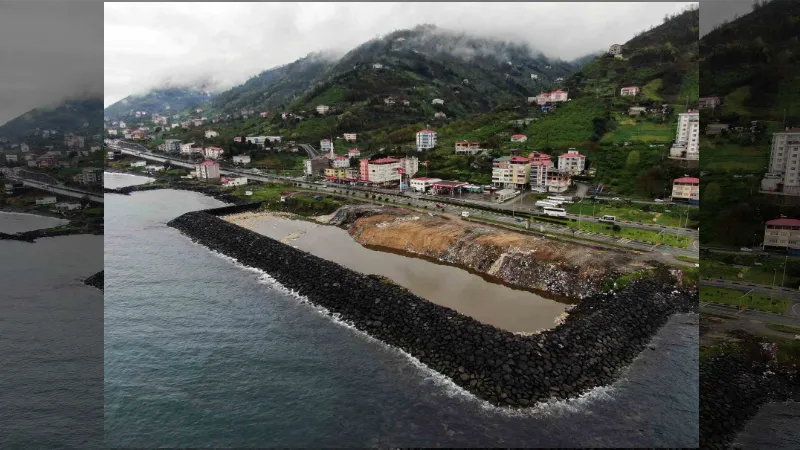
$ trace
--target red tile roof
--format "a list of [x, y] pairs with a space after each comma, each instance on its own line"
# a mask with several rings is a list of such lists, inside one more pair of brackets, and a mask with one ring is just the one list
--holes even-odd
[[557, 93], [567, 93], [567, 91], [561, 90], [555, 90], [550, 93], [551, 95]]
[[516, 134], [511, 136], [513, 138], [523, 137], [527, 137], [525, 135], [521, 134]]
[[529, 159], [524, 157], [518, 156], [514, 156], [512, 157], [511, 158], [511, 162], [529, 162]]
[[783, 218], [779, 219], [776, 219], [765, 222], [769, 226], [800, 226], [800, 220], [796, 219], [790, 219]]
[[344, 156], [336, 156], [335, 159], [338, 160], [349, 160], [349, 158]]
[[674, 183], [699, 183], [699, 178], [693, 177], [681, 177], [683, 178], [678, 178], [674, 180]]
[[584, 157], [585, 159], [585, 156], [577, 152], [568, 152], [561, 155], [559, 156], [562, 157]]
[[371, 160], [371, 164], [382, 164], [398, 162], [401, 160], [394, 158], [388, 157], [386, 158], [382, 158], [372, 161]]

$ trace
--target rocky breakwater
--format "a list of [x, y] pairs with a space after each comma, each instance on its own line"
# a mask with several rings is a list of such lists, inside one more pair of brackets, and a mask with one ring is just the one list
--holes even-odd
[[190, 212], [170, 221], [168, 225], [181, 231], [195, 241], [235, 259], [245, 265], [263, 270], [283, 285], [350, 323], [356, 328], [390, 345], [401, 349], [476, 396], [496, 405], [522, 407], [553, 398], [567, 399], [613, 381], [620, 370], [629, 364], [674, 312], [695, 310], [698, 300], [697, 291], [686, 291], [651, 280], [633, 281], [623, 292], [610, 292], [589, 296], [571, 310], [567, 318], [558, 327], [534, 335], [524, 336], [486, 325], [448, 308], [437, 305], [383, 280], [356, 272], [225, 221], [206, 212]]
[[431, 216], [427, 214], [396, 207], [382, 207], [371, 205], [349, 205], [340, 209], [330, 223], [345, 228], [355, 240], [363, 245], [385, 248], [421, 255], [492, 276], [510, 285], [573, 298], [580, 298], [600, 292], [604, 283], [621, 275], [652, 267], [634, 259], [631, 254], [566, 242], [560, 242], [538, 236], [510, 231], [439, 215]]
[[100, 271], [84, 280], [84, 283], [88, 285], [96, 288], [102, 290], [104, 289], [104, 271]]
[[717, 357], [701, 362], [699, 370], [700, 378], [700, 447], [710, 449], [727, 449], [738, 435], [764, 404], [769, 402], [800, 401], [800, 375], [795, 367], [782, 366], [761, 361], [747, 360], [736, 353]]

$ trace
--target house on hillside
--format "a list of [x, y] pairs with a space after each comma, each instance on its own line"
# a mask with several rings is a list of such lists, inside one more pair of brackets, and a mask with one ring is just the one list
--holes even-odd
[[320, 146], [321, 152], [325, 153], [330, 152], [333, 150], [334, 146], [333, 141], [330, 139], [324, 139], [320, 141]]
[[213, 161], [207, 160], [195, 166], [196, 175], [199, 180], [215, 180], [220, 178], [219, 164]]
[[520, 134], [515, 134], [510, 137], [511, 142], [526, 142], [528, 138], [527, 137], [526, 135]]
[[375, 69], [382, 69], [384, 66], [380, 63], [373, 63], [372, 66]]
[[620, 93], [621, 96], [636, 96], [640, 92], [640, 88], [636, 86], [627, 86], [629, 87], [625, 87], [621, 88]]
[[621, 55], [623, 47], [622, 45], [618, 44], [612, 44], [609, 49], [608, 53], [612, 55]]
[[357, 138], [357, 134], [355, 133], [344, 133], [343, 136], [345, 141], [350, 142], [356, 142]]
[[401, 100], [402, 105], [405, 106], [409, 106], [411, 101], [403, 99], [405, 100]]
[[329, 112], [330, 108], [328, 105], [320, 105], [316, 106], [316, 111], [320, 114], [326, 114]]
[[431, 149], [436, 146], [437, 138], [437, 132], [429, 129], [425, 129], [416, 133], [416, 142], [417, 150], [419, 151]]
[[218, 134], [216, 131], [212, 130], [209, 130], [205, 131], [205, 138], [213, 138], [218, 136]]
[[712, 109], [721, 104], [721, 99], [718, 97], [701, 97], [699, 100], [699, 109]]
[[437, 99], [433, 99], [431, 103], [432, 104], [437, 105], [435, 104], [442, 105], [444, 104], [444, 100], [436, 98]]
[[209, 159], [219, 159], [225, 151], [221, 148], [211, 146], [213, 147], [205, 147], [203, 150], [203, 156]]
[[445, 113], [441, 112], [437, 112], [434, 114], [434, 118], [445, 118], [447, 117]]
[[581, 155], [576, 149], [572, 148], [565, 153], [559, 156], [558, 163], [558, 169], [563, 172], [572, 175], [578, 175], [585, 169], [586, 157], [587, 156]]
[[388, 97], [384, 99], [384, 103], [387, 105], [394, 105], [395, 103], [395, 102], [394, 98], [390, 97]]
[[630, 107], [628, 111], [629, 116], [637, 116], [648, 113], [647, 112], [647, 107], [642, 107], [637, 106], [633, 107]]
[[455, 154], [462, 154], [473, 155], [479, 153], [483, 151], [480, 147], [480, 142], [459, 141], [455, 143]]
[[530, 74], [530, 78], [534, 80], [538, 80], [538, 74], [534, 74], [532, 73]]
[[251, 161], [251, 157], [248, 155], [237, 155], [232, 158], [234, 164], [243, 164], [241, 165], [249, 164]]

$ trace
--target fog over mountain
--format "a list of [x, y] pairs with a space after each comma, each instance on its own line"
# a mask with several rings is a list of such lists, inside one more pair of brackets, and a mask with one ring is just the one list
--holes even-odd
[[103, 48], [102, 3], [95, 0], [72, 0], [68, 1], [44, 0], [15, 0], [0, 3], [0, 101], [0, 125], [35, 108], [43, 109], [52, 108], [67, 100], [98, 98], [103, 96]]
[[[431, 24], [450, 33], [508, 41], [527, 46], [533, 52], [568, 61], [628, 40], [637, 32], [662, 23], [664, 16], [675, 13], [697, 2], [643, 3], [375, 3], [257, 3], [196, 4], [176, 3], [148, 4], [146, 8], [136, 4], [110, 3], [105, 5], [105, 106], [130, 95], [166, 85], [198, 87], [217, 91], [237, 85], [266, 69], [290, 63], [310, 53], [319, 51], [331, 58], [336, 58], [364, 42], [400, 29], [409, 29], [421, 24]], [[478, 53], [496, 50], [465, 45], [454, 49], [459, 56], [469, 58]]]

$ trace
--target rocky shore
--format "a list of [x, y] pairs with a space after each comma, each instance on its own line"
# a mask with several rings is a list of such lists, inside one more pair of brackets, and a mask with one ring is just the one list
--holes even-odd
[[50, 228], [34, 230], [10, 234], [0, 232], [0, 240], [14, 240], [33, 243], [38, 239], [42, 238], [64, 236], [78, 234], [86, 234], [103, 235], [103, 230], [99, 228], [86, 229], [71, 227], [56, 227], [54, 228]]
[[[368, 334], [411, 355], [473, 394], [493, 404], [515, 408], [554, 398], [563, 399], [576, 397], [593, 388], [609, 384], [646, 346], [656, 331], [676, 312], [697, 311], [698, 292], [679, 289], [671, 284], [648, 279], [631, 282], [623, 291], [599, 293], [583, 299], [557, 328], [529, 336], [521, 336], [484, 324], [450, 309], [434, 304], [384, 280], [361, 274], [227, 222], [209, 212], [199, 211], [185, 214], [167, 223], [195, 241], [209, 248], [236, 259], [242, 264], [264, 270], [280, 283]], [[233, 208], [221, 208], [213, 214], [240, 212]]]
[[84, 283], [88, 285], [96, 288], [102, 290], [104, 289], [104, 271], [100, 271], [84, 280]]
[[800, 401], [800, 376], [795, 368], [786, 367], [760, 361], [748, 361], [736, 354], [730, 354], [703, 361], [700, 365], [700, 447], [710, 449], [727, 449], [745, 426], [757, 413], [764, 404], [769, 402]]

